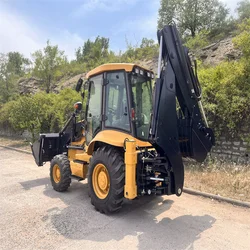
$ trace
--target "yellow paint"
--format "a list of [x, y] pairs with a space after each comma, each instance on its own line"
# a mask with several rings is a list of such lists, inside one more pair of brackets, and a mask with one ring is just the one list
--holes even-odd
[[77, 153], [75, 156], [77, 160], [85, 161], [85, 162], [89, 163], [91, 156], [92, 155], [89, 155], [85, 152], [80, 152], [82, 153]]
[[55, 183], [59, 183], [61, 179], [61, 175], [59, 166], [56, 164], [53, 166], [53, 179]]
[[78, 154], [82, 154], [85, 152], [83, 150], [73, 149], [68, 149], [68, 158], [71, 162], [71, 160], [76, 160], [77, 159], [76, 156]]
[[84, 179], [87, 177], [88, 165], [76, 162], [70, 161], [71, 174], [75, 176], [77, 176]]
[[[88, 155], [87, 152], [86, 152], [82, 150], [72, 149], [68, 149], [68, 158], [70, 162], [70, 166], [72, 175], [74, 175], [83, 178], [84, 180], [87, 176], [88, 169], [88, 165], [91, 155]], [[86, 162], [87, 164], [85, 164], [73, 162], [74, 160], [78, 160]], [[81, 145], [79, 144], [74, 144], [77, 145]], [[71, 145], [73, 145], [72, 142]]]
[[94, 168], [92, 176], [92, 183], [94, 191], [96, 195], [99, 199], [105, 199], [107, 196], [109, 192], [110, 188], [110, 180], [108, 171], [106, 167], [102, 164], [97, 164]]
[[124, 145], [124, 141], [127, 137], [127, 139], [135, 141], [136, 146], [139, 147], [152, 147], [152, 145], [148, 142], [142, 141], [137, 139], [130, 135], [123, 132], [116, 131], [112, 130], [104, 130], [100, 132], [95, 136], [95, 137], [90, 143], [87, 149], [87, 153], [90, 155], [92, 155], [94, 148], [95, 141], [96, 142], [102, 142], [118, 147], [123, 147]]
[[153, 73], [153, 71], [151, 71], [145, 68], [135, 64], [127, 63], [112, 63], [108, 64], [104, 64], [100, 66], [99, 66], [87, 73], [86, 77], [87, 79], [90, 78], [90, 77], [104, 72], [118, 70], [125, 70], [126, 72], [130, 72], [134, 69], [133, 68], [137, 66], [138, 67], [147, 71], [151, 73]]
[[126, 151], [124, 155], [125, 155], [125, 180], [124, 193], [124, 197], [128, 199], [133, 199], [138, 196], [137, 195], [136, 175], [137, 156], [136, 147], [136, 142], [133, 140], [129, 140], [131, 141], [126, 141]]
[[73, 142], [72, 141], [70, 145], [75, 146], [83, 146], [86, 140], [84, 135], [83, 137], [82, 135], [81, 140]]

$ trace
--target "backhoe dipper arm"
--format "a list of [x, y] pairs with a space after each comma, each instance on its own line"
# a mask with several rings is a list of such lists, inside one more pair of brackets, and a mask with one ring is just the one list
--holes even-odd
[[[162, 30], [158, 31], [158, 38], [160, 45], [158, 71], [158, 77], [156, 81], [154, 94], [153, 107], [153, 112], [149, 140], [160, 154], [166, 156], [173, 171], [173, 182], [171, 188], [172, 192], [179, 196], [182, 192], [184, 179], [184, 169], [182, 157], [187, 157], [192, 158], [199, 162], [203, 162], [215, 141], [213, 131], [208, 127], [204, 112], [201, 103], [201, 91], [197, 77], [194, 73], [188, 53], [188, 50], [182, 44], [175, 26], [171, 25], [167, 25]], [[180, 110], [177, 115], [177, 105], [176, 98], [178, 101]]]

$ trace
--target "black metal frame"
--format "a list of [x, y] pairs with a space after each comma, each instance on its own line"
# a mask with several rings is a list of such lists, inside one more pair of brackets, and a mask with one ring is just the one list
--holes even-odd
[[[103, 105], [104, 97], [104, 90], [105, 92], [104, 85], [104, 73], [99, 73], [101, 74], [97, 74], [93, 76], [91, 76], [90, 81], [91, 83], [91, 78], [98, 76], [102, 76], [102, 92], [101, 99], [102, 97], [101, 108], [101, 112], [100, 116], [101, 114], [100, 128], [99, 130], [94, 132], [93, 137], [99, 132], [102, 131], [103, 127], [103, 113], [104, 103]], [[86, 105], [85, 112], [85, 125], [86, 133], [88, 130], [87, 123], [87, 119], [89, 104], [90, 99], [91, 87], [92, 84], [89, 84], [88, 89], [88, 93]], [[87, 144], [87, 141], [86, 142]]]
[[[137, 138], [142, 141], [148, 141], [148, 139], [146, 140], [142, 139], [144, 138], [139, 138], [137, 134], [136, 123], [136, 121], [131, 119], [132, 135], [136, 138]], [[131, 104], [133, 103], [132, 100], [132, 87], [128, 88], [129, 90], [129, 98], [130, 110], [132, 110], [132, 108], [135, 108], [133, 109], [137, 108], [132, 106], [134, 105]], [[132, 81], [132, 77], [133, 71], [132, 72], [128, 72], [126, 75], [127, 77], [127, 81], [128, 83]], [[152, 91], [152, 84], [150, 87], [151, 93]], [[152, 78], [150, 78], [150, 81], [152, 81]]]
[[[101, 113], [101, 117], [104, 117], [104, 119], [101, 119], [101, 129], [94, 134], [96, 134], [101, 131], [105, 130], [109, 130], [111, 129], [117, 131], [126, 133], [130, 134], [136, 138], [136, 134], [135, 123], [131, 118], [132, 100], [132, 90], [129, 86], [128, 72], [124, 70], [113, 70], [115, 71], [110, 71], [98, 74], [91, 76], [90, 81], [91, 79], [91, 78], [96, 76], [101, 75], [103, 76], [102, 93], [102, 102]], [[124, 72], [125, 79], [125, 83], [127, 95], [128, 105], [128, 113], [130, 124], [130, 130], [125, 130], [117, 127], [113, 127], [105, 126], [106, 113], [105, 109], [106, 97], [106, 89], [107, 73], [111, 73], [114, 72]], [[87, 121], [87, 117], [89, 101], [90, 97], [90, 91], [91, 85], [89, 85], [87, 101], [86, 104], [85, 121]]]
[[[181, 195], [183, 189], [184, 175], [184, 168], [182, 160], [182, 156], [192, 158], [198, 161], [203, 161], [214, 144], [214, 135], [211, 129], [205, 126], [199, 107], [199, 102], [200, 98], [197, 94], [198, 79], [195, 76], [188, 55], [187, 49], [183, 47], [177, 31], [176, 26], [168, 25], [158, 32], [158, 38], [160, 42], [160, 54], [163, 60], [163, 67], [160, 75], [156, 82], [154, 95], [153, 114], [151, 122], [151, 132], [149, 140], [159, 153], [167, 158], [173, 170], [175, 180], [171, 183], [173, 192], [177, 195]], [[176, 97], [177, 97], [182, 113], [182, 117], [177, 117], [176, 108]]]
[[[104, 78], [106, 83], [107, 79], [107, 74], [117, 72], [123, 72], [124, 74], [126, 91], [128, 107], [128, 114], [130, 126], [130, 129], [128, 130], [116, 127], [110, 126], [105, 126], [105, 120], [102, 125], [102, 130], [110, 130], [110, 129], [122, 132], [127, 133], [134, 135], [134, 129], [132, 128], [131, 117], [130, 111], [131, 111], [130, 95], [131, 94], [129, 90], [129, 84], [127, 76], [127, 72], [124, 70], [116, 70], [112, 71], [109, 71], [104, 73]], [[103, 106], [103, 114], [105, 117], [106, 118], [107, 116], [105, 108], [106, 100], [107, 85], [108, 83], [104, 85]]]
[[45, 162], [50, 161], [52, 160], [55, 155], [61, 154], [65, 152], [67, 152], [68, 146], [70, 142], [75, 140], [76, 130], [76, 115], [75, 111], [66, 123], [63, 129], [58, 133], [56, 133], [40, 134], [39, 138], [40, 139], [32, 144], [31, 143], [31, 148], [33, 156], [37, 165], [39, 166], [43, 166]]

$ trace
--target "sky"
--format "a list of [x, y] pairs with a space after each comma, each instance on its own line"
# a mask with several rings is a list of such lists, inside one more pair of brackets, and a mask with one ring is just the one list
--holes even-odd
[[[74, 59], [75, 49], [83, 45], [87, 39], [94, 40], [98, 35], [110, 38], [110, 48], [118, 53], [121, 50], [125, 50], [127, 42], [134, 45], [139, 44], [143, 37], [151, 38], [156, 40], [158, 10], [160, 5], [160, 0], [0, 0], [0, 53], [6, 53], [10, 51], [17, 51], [30, 58], [32, 52], [42, 48], [46, 45], [46, 41], [49, 39], [52, 45], [58, 45], [61, 50], [64, 50], [69, 59]], [[234, 15], [234, 10], [237, 5], [237, 0], [222, 0], [230, 9], [231, 14]]]

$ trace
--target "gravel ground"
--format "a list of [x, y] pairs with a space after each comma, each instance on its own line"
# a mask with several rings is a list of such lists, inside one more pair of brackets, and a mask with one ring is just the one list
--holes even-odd
[[90, 203], [86, 182], [73, 182], [68, 191], [64, 193], [55, 192], [50, 185], [49, 174], [49, 165], [39, 168], [35, 164], [31, 155], [24, 154], [6, 149], [0, 147], [0, 245], [0, 249], [108, 249], [214, 249], [246, 249], [250, 250], [250, 209], [235, 207], [231, 205], [217, 202], [212, 200], [184, 194], [179, 198], [173, 196], [153, 197], [143, 197], [134, 201], [127, 201], [120, 213], [109, 216], [98, 213]]

